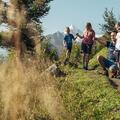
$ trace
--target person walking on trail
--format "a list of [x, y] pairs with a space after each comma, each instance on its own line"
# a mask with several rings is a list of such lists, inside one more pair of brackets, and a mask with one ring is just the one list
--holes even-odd
[[115, 51], [116, 41], [116, 37], [117, 33], [113, 31], [112, 33], [111, 31], [111, 40], [105, 41], [101, 40], [103, 39], [97, 38], [96, 37], [96, 41], [103, 45], [104, 46], [108, 48], [108, 53], [107, 58], [104, 57], [100, 55], [101, 56], [97, 56], [97, 60], [103, 69], [103, 73], [101, 73], [108, 76], [108, 71], [110, 71], [111, 75], [110, 73], [110, 77], [115, 77], [117, 74], [118, 67], [116, 61], [117, 63], [117, 56]]
[[65, 29], [65, 34], [63, 42], [63, 44], [66, 49], [66, 57], [64, 61], [64, 65], [66, 65], [70, 58], [72, 48], [73, 40], [77, 39], [73, 36], [74, 35], [70, 33], [70, 29], [71, 28], [67, 27]]
[[92, 47], [95, 42], [95, 32], [92, 28], [92, 26], [90, 22], [89, 22], [87, 23], [86, 24], [85, 29], [82, 36], [77, 33], [76, 35], [80, 38], [82, 39], [81, 48], [83, 55], [83, 69], [88, 70], [89, 59], [91, 58], [89, 58], [91, 53]]

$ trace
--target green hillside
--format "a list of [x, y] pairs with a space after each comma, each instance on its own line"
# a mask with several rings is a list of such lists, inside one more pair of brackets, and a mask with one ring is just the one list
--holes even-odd
[[[87, 71], [83, 70], [78, 67], [77, 69], [69, 66], [65, 66], [64, 70], [67, 74], [67, 76], [65, 77], [60, 78], [58, 81], [59, 81], [60, 91], [62, 91], [62, 96], [67, 112], [68, 110], [71, 116], [72, 114], [71, 119], [78, 120], [119, 120], [120, 118], [120, 113], [119, 115], [120, 109], [120, 95], [118, 91], [111, 86], [109, 82], [107, 77], [102, 75], [98, 74], [99, 67], [95, 70], [91, 70]], [[92, 66], [93, 66], [98, 63], [96, 61], [96, 56], [99, 55], [103, 54], [102, 55], [106, 53], [106, 49], [102, 49], [97, 55], [91, 59], [90, 64]]]

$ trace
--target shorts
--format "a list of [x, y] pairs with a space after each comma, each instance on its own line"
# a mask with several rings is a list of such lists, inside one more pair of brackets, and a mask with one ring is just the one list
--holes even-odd
[[114, 70], [114, 71], [118, 70], [118, 68], [117, 64], [110, 60], [105, 58], [103, 58], [103, 66], [107, 69], [108, 69], [112, 71]]
[[65, 47], [67, 51], [71, 53], [72, 48], [72, 44], [71, 46], [67, 46]]
[[87, 54], [91, 54], [92, 46], [94, 44], [89, 44], [81, 43], [81, 49], [83, 53]]

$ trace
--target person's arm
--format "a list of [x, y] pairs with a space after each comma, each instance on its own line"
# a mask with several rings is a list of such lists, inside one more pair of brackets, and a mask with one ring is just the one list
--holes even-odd
[[77, 36], [74, 37], [72, 34], [72, 39], [75, 41], [77, 38]]
[[77, 39], [77, 36], [76, 36], [72, 39], [75, 40]]
[[82, 36], [78, 33], [76, 34], [76, 38], [79, 37], [81, 39], [84, 37]]
[[64, 47], [66, 47], [66, 40], [65, 42], [66, 38], [67, 37], [64, 37], [63, 44]]
[[66, 43], [64, 39], [63, 42], [63, 46], [66, 47]]

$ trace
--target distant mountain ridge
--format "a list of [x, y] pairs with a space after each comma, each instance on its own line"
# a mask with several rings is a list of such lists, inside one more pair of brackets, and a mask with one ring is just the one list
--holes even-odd
[[63, 45], [64, 33], [58, 31], [52, 34], [47, 35], [47, 37], [50, 41], [58, 50], [61, 49], [62, 45]]
[[[50, 43], [54, 45], [58, 50], [60, 53], [60, 51], [63, 46], [63, 42], [65, 33], [63, 32], [58, 31], [52, 34], [47, 35], [47, 37], [50, 41]], [[79, 33], [82, 34], [82, 31], [78, 29], [78, 28], [73, 25], [70, 25], [69, 27], [70, 29], [72, 34], [75, 35], [77, 34], [75, 33]], [[96, 37], [100, 37], [103, 35], [101, 34], [96, 34]], [[82, 41], [79, 39], [75, 40], [80, 43]]]
[[75, 26], [74, 25], [70, 25], [69, 27], [72, 34], [75, 35], [77, 34], [75, 33], [80, 33], [81, 35], [82, 31]]
[[[58, 51], [59, 50], [61, 49], [63, 45], [63, 41], [65, 33], [63, 32], [58, 31], [52, 34], [47, 35], [47, 38], [51, 40], [50, 41], [56, 48], [57, 46]], [[82, 33], [78, 28], [73, 25], [70, 25], [69, 27], [71, 31], [72, 34], [75, 35], [77, 34], [75, 33]]]

